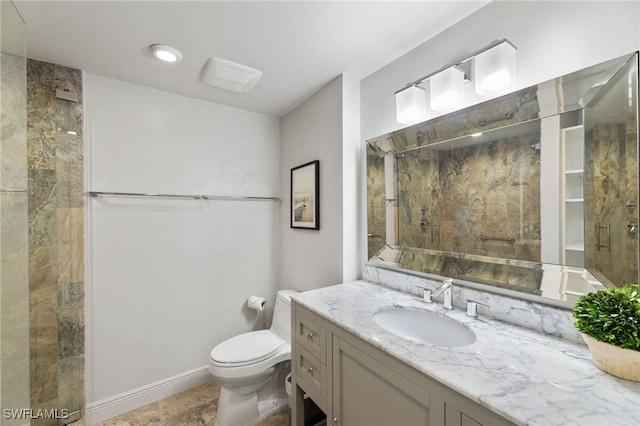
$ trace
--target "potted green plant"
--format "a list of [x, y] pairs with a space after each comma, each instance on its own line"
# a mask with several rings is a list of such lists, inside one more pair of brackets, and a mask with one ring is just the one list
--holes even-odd
[[573, 316], [576, 320], [574, 324], [575, 328], [582, 333], [583, 338], [589, 348], [594, 364], [604, 371], [615, 376], [634, 381], [640, 381], [640, 297], [638, 285], [629, 285], [619, 288], [610, 288], [590, 293], [580, 296], [576, 302], [573, 312]]

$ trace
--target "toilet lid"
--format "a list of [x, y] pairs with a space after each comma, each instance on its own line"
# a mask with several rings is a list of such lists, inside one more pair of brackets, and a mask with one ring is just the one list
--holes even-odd
[[219, 363], [228, 363], [237, 364], [251, 362], [257, 362], [267, 358], [277, 352], [284, 342], [268, 330], [260, 330], [241, 334], [228, 339], [217, 345], [211, 352], [211, 359]]

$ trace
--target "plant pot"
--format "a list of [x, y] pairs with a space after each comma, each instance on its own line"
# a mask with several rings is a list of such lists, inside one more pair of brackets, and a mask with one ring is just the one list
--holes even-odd
[[611, 344], [599, 341], [586, 334], [582, 333], [582, 336], [590, 351], [593, 362], [599, 368], [609, 374], [625, 379], [640, 382], [640, 351], [625, 349], [619, 347]]

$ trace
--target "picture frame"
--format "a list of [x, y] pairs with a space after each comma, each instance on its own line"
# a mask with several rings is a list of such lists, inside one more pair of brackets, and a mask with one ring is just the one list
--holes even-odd
[[319, 173], [319, 160], [314, 160], [291, 169], [290, 206], [290, 224], [291, 228], [295, 228], [319, 230], [320, 224]]

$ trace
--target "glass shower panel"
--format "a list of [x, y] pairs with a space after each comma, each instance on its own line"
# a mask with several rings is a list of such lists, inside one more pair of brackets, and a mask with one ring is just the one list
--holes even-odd
[[616, 286], [638, 282], [638, 110], [638, 58], [637, 53], [596, 96], [587, 106], [584, 113], [585, 131], [585, 266], [600, 279]]
[[3, 0], [0, 4], [0, 99], [1, 103], [0, 120], [0, 333], [0, 401], [3, 415], [0, 419], [1, 425], [29, 425], [29, 419], [18, 410], [30, 408], [29, 354], [28, 217], [26, 126], [26, 65], [25, 24], [12, 3]]
[[82, 160], [82, 76], [80, 71], [44, 62], [28, 59], [27, 64], [28, 83], [27, 100], [27, 120], [28, 124], [27, 157], [29, 168], [29, 251], [31, 268], [29, 281], [30, 301], [31, 407], [35, 410], [57, 410], [52, 418], [34, 420], [32, 424], [45, 426], [70, 423], [81, 417], [83, 405], [84, 331], [83, 227]]
[[67, 410], [69, 417], [65, 422], [75, 420], [81, 416], [84, 390], [84, 334], [83, 313], [84, 309], [83, 262], [83, 225], [81, 160], [82, 152], [80, 121], [77, 116], [77, 94], [70, 92], [58, 93], [55, 102], [55, 151], [56, 173], [56, 227], [58, 260], [57, 301], [58, 332], [57, 337], [57, 383], [58, 406], [60, 410]]

